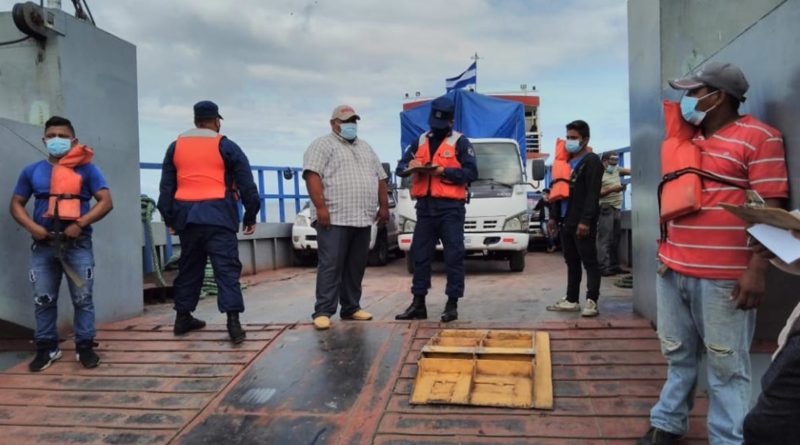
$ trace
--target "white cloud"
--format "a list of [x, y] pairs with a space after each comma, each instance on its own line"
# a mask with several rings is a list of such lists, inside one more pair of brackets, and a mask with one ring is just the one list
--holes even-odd
[[[235, 2], [212, 0], [136, 0], [90, 1], [98, 26], [137, 45], [139, 66], [140, 122], [142, 160], [159, 160], [171, 136], [191, 125], [191, 104], [204, 98], [219, 102], [226, 132], [259, 164], [300, 165], [301, 153], [312, 139], [327, 131], [330, 112], [338, 103], [351, 103], [363, 117], [360, 133], [372, 143], [384, 159], [394, 161], [399, 154], [399, 114], [404, 93], [418, 91], [427, 96], [443, 93], [444, 78], [458, 74], [470, 63], [469, 56], [479, 52], [478, 87], [487, 90], [514, 90], [522, 83], [540, 86], [545, 146], [562, 131], [565, 116], [581, 115], [592, 124], [597, 143], [620, 147], [628, 141], [626, 0], [603, 1], [589, 0], [554, 1], [550, 0], [408, 0], [401, 2], [354, 0], [239, 0]], [[14, 1], [0, 0], [0, 7], [9, 10]]]

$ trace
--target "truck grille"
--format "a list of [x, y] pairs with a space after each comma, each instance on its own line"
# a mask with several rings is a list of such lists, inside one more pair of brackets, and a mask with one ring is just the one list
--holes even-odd
[[464, 230], [468, 232], [495, 231], [501, 228], [502, 221], [498, 218], [483, 218], [481, 219], [471, 218], [465, 220]]

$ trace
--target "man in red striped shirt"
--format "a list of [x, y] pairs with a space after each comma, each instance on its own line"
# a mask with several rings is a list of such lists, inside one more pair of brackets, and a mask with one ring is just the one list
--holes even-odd
[[749, 409], [751, 380], [749, 351], [755, 327], [756, 309], [765, 293], [765, 273], [769, 263], [749, 250], [745, 223], [720, 207], [720, 203], [745, 204], [747, 190], [754, 190], [771, 206], [780, 207], [788, 196], [788, 184], [783, 141], [780, 132], [749, 115], [741, 116], [737, 111], [748, 89], [748, 82], [740, 69], [732, 64], [712, 62], [684, 78], [669, 83], [674, 89], [686, 91], [680, 103], [684, 119], [698, 127], [692, 142], [700, 148], [702, 156], [701, 169], [720, 178], [720, 183], [703, 177], [702, 207], [699, 211], [668, 222], [666, 239], [660, 243], [658, 255], [661, 265], [657, 279], [658, 332], [668, 367], [667, 379], [658, 402], [651, 411], [651, 428], [637, 445], [673, 444], [687, 432], [702, 352], [707, 354], [709, 390], [708, 431], [710, 444], [742, 444], [742, 422]]

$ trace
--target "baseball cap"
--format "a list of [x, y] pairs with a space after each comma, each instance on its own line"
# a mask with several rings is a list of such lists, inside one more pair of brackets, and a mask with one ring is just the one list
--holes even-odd
[[338, 105], [333, 111], [331, 119], [337, 119], [341, 121], [346, 121], [350, 119], [355, 116], [356, 118], [360, 120], [360, 117], [352, 107], [348, 105]]
[[455, 108], [454, 102], [449, 97], [441, 96], [431, 102], [431, 113], [429, 119], [430, 127], [440, 129], [449, 127], [450, 121], [453, 117]]
[[201, 119], [214, 118], [218, 117], [222, 120], [222, 116], [219, 114], [219, 110], [218, 105], [211, 101], [206, 100], [198, 102], [194, 105], [194, 115], [195, 119]]
[[696, 71], [682, 78], [669, 81], [670, 86], [674, 89], [681, 90], [692, 90], [704, 86], [712, 87], [726, 92], [741, 101], [745, 100], [744, 96], [750, 86], [740, 68], [730, 63], [716, 62], [709, 62]]

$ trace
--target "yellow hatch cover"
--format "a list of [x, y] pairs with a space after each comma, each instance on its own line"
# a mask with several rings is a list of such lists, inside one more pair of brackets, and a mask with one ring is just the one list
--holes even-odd
[[442, 330], [423, 347], [411, 399], [411, 404], [447, 404], [547, 409], [553, 409], [552, 378], [549, 335], [545, 332], [487, 330]]

